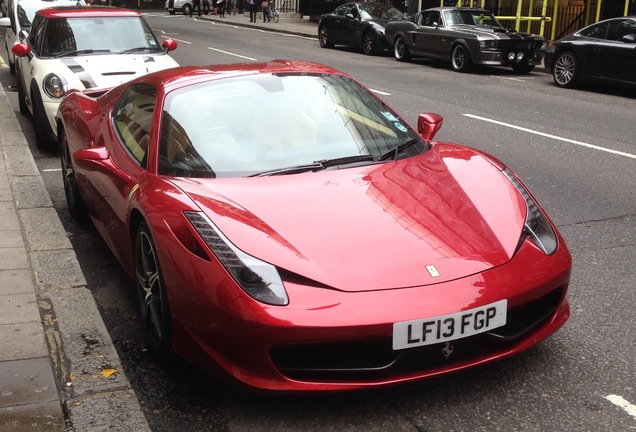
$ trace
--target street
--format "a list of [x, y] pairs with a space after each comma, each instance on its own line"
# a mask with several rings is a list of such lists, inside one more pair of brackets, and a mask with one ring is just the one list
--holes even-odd
[[[572, 312], [569, 322], [551, 338], [519, 356], [467, 372], [396, 387], [354, 393], [281, 396], [247, 394], [227, 386], [178, 359], [168, 362], [158, 360], [143, 347], [133, 283], [126, 277], [94, 229], [76, 224], [66, 209], [58, 153], [37, 151], [30, 119], [19, 115], [15, 79], [6, 68], [0, 70], [0, 79], [17, 114], [53, 202], [64, 225], [130, 381], [153, 431], [440, 431], [636, 431], [636, 293], [636, 181], [633, 176], [636, 165], [636, 92], [591, 86], [573, 90], [557, 89], [548, 73], [537, 70], [528, 75], [516, 75], [504, 68], [483, 69], [471, 74], [458, 74], [445, 65], [421, 60], [398, 64], [391, 55], [370, 57], [347, 48], [321, 49], [317, 39], [239, 27], [158, 12], [145, 15], [156, 34], [177, 39], [180, 47], [171, 54], [180, 64], [210, 64], [291, 58], [325, 63], [348, 73], [373, 90], [414, 125], [420, 112], [431, 111], [444, 115], [444, 126], [435, 139], [465, 144], [490, 153], [507, 164], [522, 177], [560, 229], [574, 258], [569, 296]], [[216, 113], [195, 113], [203, 118]]]

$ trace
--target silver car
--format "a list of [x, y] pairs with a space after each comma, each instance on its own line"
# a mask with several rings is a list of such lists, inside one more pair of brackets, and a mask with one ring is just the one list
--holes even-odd
[[425, 57], [450, 62], [453, 69], [460, 72], [469, 71], [473, 65], [510, 66], [516, 73], [529, 73], [542, 61], [548, 44], [542, 36], [518, 32], [504, 28], [489, 11], [478, 8], [439, 7], [422, 11], [403, 21], [396, 21], [388, 23], [385, 29], [385, 36], [393, 48], [395, 57], [399, 61], [407, 61], [414, 57]]

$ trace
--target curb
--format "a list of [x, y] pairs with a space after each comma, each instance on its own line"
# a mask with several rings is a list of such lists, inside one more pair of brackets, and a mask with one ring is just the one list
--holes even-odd
[[[56, 418], [48, 422], [59, 426], [59, 418], [63, 418], [63, 431], [151, 431], [138, 400], [124, 372], [118, 355], [89, 289], [70, 241], [54, 207], [17, 118], [4, 90], [0, 86], [0, 147], [27, 256], [43, 331], [51, 367], [51, 374], [57, 390], [59, 410], [52, 408]], [[23, 424], [13, 420], [14, 427], [9, 430], [33, 430], [30, 415], [36, 415], [43, 408], [38, 404], [23, 404], [0, 412], [0, 418], [5, 412], [22, 410]], [[14, 363], [34, 360], [24, 355]], [[0, 419], [0, 425], [12, 425], [6, 419]]]

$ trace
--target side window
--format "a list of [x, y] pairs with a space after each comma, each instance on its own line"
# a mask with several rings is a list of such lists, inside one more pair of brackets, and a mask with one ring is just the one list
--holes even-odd
[[630, 34], [636, 34], [636, 21], [630, 20], [616, 20], [611, 22], [608, 34], [608, 40], [620, 41], [623, 36]]
[[435, 11], [431, 11], [431, 12], [426, 13], [423, 18], [423, 24], [421, 25], [428, 26], [433, 26], [437, 23], [438, 25], [442, 25], [439, 12]]
[[600, 23], [602, 24], [595, 25], [581, 31], [581, 35], [593, 38], [600, 39], [605, 39], [607, 34], [608, 23]]
[[152, 86], [148, 84], [137, 84], [129, 87], [116, 105], [113, 110], [113, 117], [114, 127], [123, 145], [131, 156], [144, 168], [146, 169], [148, 148], [156, 98], [156, 89]]
[[40, 15], [36, 15], [34, 18], [32, 27], [28, 37], [28, 43], [35, 55], [40, 56], [40, 43], [42, 39], [42, 35], [45, 25], [45, 21]]

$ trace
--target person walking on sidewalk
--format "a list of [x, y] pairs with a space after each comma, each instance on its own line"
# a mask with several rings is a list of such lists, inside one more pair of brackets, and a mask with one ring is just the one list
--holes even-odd
[[192, 17], [192, 15], [195, 9], [198, 9], [198, 16], [200, 17], [202, 13], [201, 4], [202, 0], [193, 0], [193, 6], [191, 10], [190, 11], [190, 15], [188, 16]]
[[263, 16], [263, 22], [269, 22], [270, 20], [269, 7], [269, 1], [267, 0], [262, 0], [261, 4], [261, 8]]
[[257, 0], [247, 0], [248, 9], [249, 9], [250, 18], [250, 22], [256, 22], [257, 8]]

